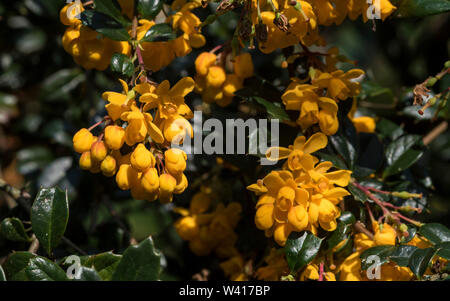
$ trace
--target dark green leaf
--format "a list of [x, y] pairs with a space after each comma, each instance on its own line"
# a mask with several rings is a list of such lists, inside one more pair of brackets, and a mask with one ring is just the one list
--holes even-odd
[[170, 25], [166, 23], [160, 23], [162, 24], [157, 24], [152, 26], [146, 33], [144, 37], [139, 41], [143, 42], [152, 42], [167, 41], [176, 39], [176, 33], [175, 33]]
[[6, 281], [6, 276], [1, 265], [0, 266], [0, 281]]
[[356, 200], [364, 203], [369, 200], [368, 199], [367, 195], [361, 190], [352, 184], [349, 184], [347, 187], [348, 191], [352, 194], [355, 199]]
[[41, 257], [38, 257], [30, 259], [29, 263], [25, 270], [27, 277], [32, 281], [63, 281], [68, 280], [65, 272], [57, 265], [51, 261], [45, 258]]
[[81, 266], [80, 269], [81, 269], [80, 273], [80, 277], [76, 280], [85, 281], [102, 281], [102, 279], [99, 275], [95, 269], [93, 269]]
[[419, 232], [422, 235], [434, 244], [450, 241], [450, 231], [448, 228], [441, 224], [437, 223], [429, 223], [420, 227]]
[[161, 10], [163, 6], [164, 1], [160, 0], [137, 0], [137, 10], [141, 16], [145, 18], [146, 19], [152, 20], [158, 15]]
[[42, 188], [40, 189], [31, 209], [31, 216], [32, 228], [42, 247], [46, 250], [48, 254], [52, 254], [52, 249], [57, 246], [65, 231], [69, 216], [69, 208], [67, 196], [67, 193], [56, 187], [57, 188]]
[[314, 154], [318, 155], [322, 160], [332, 162], [335, 167], [339, 169], [348, 169], [347, 165], [345, 163], [341, 158], [336, 155], [333, 155], [325, 152], [319, 151]]
[[117, 0], [94, 0], [95, 10], [99, 12], [109, 16], [121, 23], [122, 25], [126, 26], [130, 23], [127, 19], [122, 16], [120, 5], [118, 4]]
[[444, 13], [450, 11], [450, 1], [446, 0], [404, 0], [401, 1], [397, 11], [396, 10], [395, 16], [400, 17], [423, 17], [429, 15]]
[[0, 225], [0, 234], [9, 240], [19, 242], [27, 242], [31, 241], [30, 237], [27, 234], [22, 223], [20, 219], [14, 218], [5, 218]]
[[112, 276], [122, 257], [122, 255], [116, 255], [111, 252], [107, 252], [92, 256], [86, 261], [85, 266], [94, 268], [100, 276], [104, 281], [108, 281], [112, 279]]
[[110, 67], [113, 72], [116, 72], [123, 76], [130, 77], [133, 75], [135, 67], [131, 59], [127, 56], [123, 54], [115, 53], [111, 58], [111, 62]]
[[377, 131], [381, 134], [383, 138], [388, 137], [392, 140], [394, 140], [404, 134], [404, 132], [402, 128], [395, 123], [387, 119], [383, 118], [381, 118], [377, 123], [376, 127]]
[[20, 252], [15, 252], [10, 255], [4, 265], [4, 268], [6, 276], [9, 281], [24, 281], [29, 280], [26, 274], [25, 270], [30, 260], [31, 259], [36, 257], [36, 255], [29, 252], [19, 251]]
[[420, 141], [422, 137], [418, 135], [405, 135], [394, 141], [386, 148], [386, 152], [385, 152], [388, 166], [393, 164], [401, 158], [401, 156], [405, 154], [409, 149]]
[[407, 233], [408, 231], [408, 236], [406, 237], [402, 237], [401, 243], [407, 243], [411, 241], [415, 236], [417, 232], [417, 228], [413, 226], [409, 225], [408, 228]]
[[356, 151], [354, 147], [351, 143], [345, 136], [340, 134], [335, 134], [337, 135], [330, 136], [329, 139], [331, 143], [336, 150], [342, 157], [346, 163], [351, 169], [356, 159]]
[[328, 250], [332, 249], [337, 246], [337, 245], [349, 237], [347, 235], [351, 230], [351, 225], [343, 222], [339, 222], [335, 231], [332, 232], [332, 233], [326, 241], [328, 246], [327, 248]]
[[437, 254], [437, 255], [444, 258], [448, 260], [450, 259], [450, 241], [446, 242], [440, 243], [437, 245], [436, 244]]
[[344, 223], [349, 225], [353, 225], [356, 221], [356, 219], [354, 215], [350, 211], [346, 211], [341, 214], [341, 216], [337, 219], [340, 221]]
[[415, 275], [420, 279], [425, 272], [431, 260], [434, 256], [435, 252], [435, 250], [431, 248], [427, 248], [425, 249], [417, 249], [412, 253], [408, 263], [408, 266]]
[[400, 158], [391, 165], [384, 170], [383, 175], [384, 178], [399, 173], [404, 170], [410, 167], [411, 166], [421, 158], [424, 152], [420, 150], [415, 150], [411, 149], [405, 152]]
[[161, 256], [160, 252], [155, 249], [153, 241], [151, 237], [149, 237], [137, 245], [128, 247], [124, 252], [122, 258], [113, 274], [112, 280], [117, 281], [154, 281], [159, 279], [160, 271], [160, 264]]
[[116, 41], [127, 41], [131, 39], [126, 28], [123, 27], [120, 23], [109, 16], [99, 12], [92, 10], [86, 10], [81, 13], [81, 18], [83, 25], [87, 26], [98, 32], [102, 34], [106, 37]]
[[323, 240], [310, 233], [305, 231], [303, 235], [299, 236], [295, 233], [290, 235], [286, 242], [285, 249], [287, 261], [291, 272], [295, 272], [309, 263], [313, 260], [319, 251], [322, 241]]
[[261, 97], [257, 96], [253, 96], [252, 99], [253, 99], [258, 103], [264, 106], [269, 116], [274, 119], [278, 119], [282, 122], [283, 121], [288, 121], [289, 117], [284, 109], [280, 106]]
[[368, 249], [362, 253], [360, 257], [361, 259], [361, 266], [363, 270], [367, 270], [374, 262], [371, 260], [369, 260], [369, 257], [373, 255], [378, 256], [379, 260], [378, 264], [381, 265], [389, 261], [389, 257], [393, 252], [395, 250], [395, 246], [377, 246]]
[[394, 100], [394, 96], [390, 88], [383, 87], [376, 83], [375, 82], [366, 80], [361, 83], [361, 92], [358, 97], [363, 101], [368, 102], [367, 106], [373, 107], [375, 109], [379, 108], [383, 109], [384, 108], [388, 108], [392, 105]]
[[418, 248], [414, 246], [404, 245], [399, 245], [390, 256], [390, 260], [395, 262], [398, 264], [397, 265], [405, 267], [408, 266], [409, 259], [414, 251]]

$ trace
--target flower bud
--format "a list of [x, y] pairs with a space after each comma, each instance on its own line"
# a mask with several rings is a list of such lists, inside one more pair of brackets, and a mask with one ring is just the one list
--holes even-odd
[[193, 129], [191, 124], [183, 117], [180, 117], [172, 120], [167, 120], [164, 126], [164, 136], [166, 140], [171, 143], [178, 144], [182, 144], [187, 133], [192, 139], [193, 135]]
[[137, 146], [131, 155], [130, 160], [132, 167], [138, 171], [142, 172], [155, 165], [155, 159], [152, 153], [146, 148], [144, 144], [141, 143], [137, 145]]
[[241, 89], [242, 87], [242, 80], [235, 74], [227, 74], [225, 83], [224, 83], [222, 88], [223, 92], [224, 95], [227, 96], [231, 97], [234, 96], [234, 92]]
[[177, 183], [174, 189], [174, 194], [179, 194], [183, 193], [185, 189], [186, 189], [188, 185], [188, 181], [185, 175], [183, 174], [181, 174], [176, 177]]
[[161, 203], [168, 203], [172, 201], [173, 193], [176, 186], [176, 179], [172, 176], [169, 174], [161, 174], [159, 178], [160, 194], [159, 198]]
[[199, 228], [198, 226], [195, 218], [190, 216], [189, 216], [179, 219], [174, 225], [177, 232], [180, 237], [184, 240], [191, 240], [198, 236], [199, 234]]
[[157, 191], [159, 187], [159, 177], [156, 168], [150, 168], [144, 172], [141, 177], [141, 184], [144, 189], [149, 193], [153, 193]]
[[63, 7], [60, 12], [60, 22], [67, 26], [71, 26], [81, 24], [81, 20], [77, 18], [75, 18], [83, 11], [84, 11], [83, 5], [80, 3], [74, 2], [76, 3], [70, 3]]
[[165, 162], [165, 166], [169, 173], [175, 176], [181, 174], [186, 168], [186, 163], [187, 157], [185, 152], [181, 150], [172, 148], [164, 152]]
[[191, 47], [198, 48], [202, 47], [205, 45], [206, 41], [205, 37], [201, 34], [193, 34], [189, 35], [189, 43]]
[[116, 175], [116, 182], [118, 186], [121, 190], [126, 190], [130, 189], [131, 183], [130, 181], [131, 175], [134, 171], [135, 172], [130, 164], [122, 164], [119, 169]]
[[125, 141], [125, 131], [123, 128], [116, 125], [110, 125], [105, 128], [104, 140], [108, 148], [114, 150], [119, 150], [123, 145]]
[[92, 168], [92, 163], [90, 151], [86, 151], [88, 152], [83, 152], [80, 158], [79, 162], [80, 168], [84, 170], [88, 170]]
[[234, 67], [234, 71], [236, 75], [243, 79], [253, 76], [254, 72], [254, 68], [251, 55], [248, 53], [244, 53], [235, 57]]
[[211, 201], [211, 197], [209, 194], [202, 192], [197, 192], [193, 197], [190, 204], [190, 209], [189, 209], [192, 214], [199, 214], [203, 213], [207, 211], [210, 205]]
[[91, 132], [86, 129], [87, 128], [81, 128], [73, 137], [73, 146], [75, 151], [79, 153], [83, 153], [89, 151], [93, 142], [94, 142], [94, 137]]
[[106, 177], [110, 177], [114, 175], [116, 171], [116, 165], [117, 167], [116, 161], [113, 156], [109, 155], [105, 157], [105, 158], [101, 163], [100, 168], [102, 172]]
[[107, 149], [103, 141], [102, 140], [98, 141], [98, 140], [94, 142], [91, 147], [91, 156], [94, 161], [100, 162], [106, 157], [107, 153]]
[[195, 66], [197, 74], [201, 76], [206, 76], [208, 72], [209, 67], [213, 65], [215, 63], [216, 59], [216, 55], [212, 53], [206, 52], [204, 52], [199, 55], [195, 61]]
[[396, 239], [396, 231], [393, 227], [386, 223], [384, 223], [381, 231], [379, 228], [375, 231], [374, 240], [377, 246], [378, 245], [395, 245]]
[[223, 68], [219, 66], [211, 66], [208, 70], [208, 72], [206, 76], [206, 82], [207, 86], [213, 87], [217, 88], [222, 86], [226, 79], [226, 74]]

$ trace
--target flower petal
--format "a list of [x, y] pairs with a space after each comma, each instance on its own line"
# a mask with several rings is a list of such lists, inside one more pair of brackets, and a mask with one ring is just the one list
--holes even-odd
[[328, 140], [327, 136], [325, 134], [318, 132], [320, 133], [316, 133], [309, 138], [304, 145], [303, 150], [304, 152], [308, 154], [324, 148], [327, 146]]
[[195, 81], [190, 77], [184, 77], [173, 86], [168, 93], [170, 97], [180, 96], [183, 97], [185, 96], [193, 90], [195, 86]]

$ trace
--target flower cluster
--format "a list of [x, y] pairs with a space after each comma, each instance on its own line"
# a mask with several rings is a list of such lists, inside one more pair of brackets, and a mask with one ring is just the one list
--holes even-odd
[[[168, 81], [164, 81], [156, 87], [147, 82], [136, 85], [131, 91], [125, 82], [121, 80], [123, 93], [111, 92], [105, 92], [102, 97], [109, 103], [105, 106], [108, 113], [104, 120], [90, 129], [82, 129], [73, 136], [73, 144], [76, 152], [81, 153], [80, 162], [80, 167], [95, 173], [100, 172], [109, 177], [116, 175], [116, 181], [119, 188], [123, 190], [130, 190], [133, 198], [153, 201], [157, 199], [164, 203], [171, 202], [173, 195], [182, 193], [188, 186], [187, 178], [183, 173], [186, 168], [187, 156], [182, 150], [167, 147], [172, 141], [181, 142], [186, 134], [193, 135], [192, 127], [186, 118], [192, 118], [192, 111], [184, 102], [184, 97], [193, 90], [195, 84], [192, 78], [186, 77], [181, 80], [171, 88]], [[104, 121], [107, 125], [97, 138], [89, 131]]]
[[203, 95], [202, 96], [203, 101], [207, 103], [215, 103], [223, 107], [228, 106], [232, 101], [234, 96], [234, 92], [242, 88], [244, 79], [253, 76], [254, 68], [251, 56], [249, 53], [244, 53], [239, 55], [234, 58], [233, 69], [233, 73], [227, 73], [225, 66], [226, 56], [224, 52], [218, 55], [210, 52], [204, 52], [199, 55], [195, 61], [196, 74], [195, 78], [196, 84], [196, 92]]
[[[205, 38], [200, 32], [201, 20], [190, 11], [201, 5], [200, 1], [195, 1], [177, 0], [172, 3], [171, 8], [174, 13], [166, 17], [163, 23], [158, 24], [169, 24], [174, 31], [182, 34], [173, 40], [165, 41], [155, 41], [149, 42], [144, 40], [144, 38], [151, 28], [156, 24], [154, 20], [139, 19], [135, 37], [138, 42], [142, 52], [142, 58], [147, 68], [153, 71], [157, 71], [168, 65], [177, 57], [185, 56], [191, 52], [193, 48], [197, 48], [201, 47], [206, 43]], [[87, 69], [105, 70], [109, 65], [113, 54], [118, 53], [130, 56], [132, 47], [131, 41], [114, 41], [105, 37], [101, 34], [86, 26], [82, 25], [79, 14], [85, 10], [81, 2], [67, 4], [60, 12], [60, 17], [61, 21], [64, 25], [68, 26], [62, 40], [63, 46], [66, 51], [73, 56], [76, 63]], [[121, 9], [121, 13], [128, 18], [132, 20], [135, 0], [121, 0], [119, 2]], [[133, 30], [130, 25], [128, 29], [130, 36]]]
[[294, 78], [287, 88], [282, 96], [282, 100], [287, 110], [295, 110], [300, 112], [299, 116], [296, 122], [304, 131], [315, 124], [319, 125], [321, 131], [327, 135], [332, 135], [336, 133], [339, 127], [339, 123], [337, 115], [338, 109], [338, 102], [355, 96], [359, 94], [360, 86], [358, 82], [352, 81], [365, 73], [359, 69], [354, 69], [347, 72], [341, 70], [337, 70], [330, 73], [323, 72], [315, 69], [312, 73], [312, 79], [311, 84], [305, 84], [301, 83], [300, 79]]
[[275, 240], [279, 245], [284, 246], [288, 236], [293, 230], [298, 232], [306, 230], [316, 233], [319, 226], [327, 231], [334, 231], [337, 225], [336, 220], [340, 215], [339, 202], [350, 193], [343, 188], [349, 184], [351, 171], [346, 170], [328, 171], [333, 166], [331, 162], [321, 162], [315, 157], [310, 154], [327, 146], [327, 136], [321, 133], [316, 133], [306, 141], [304, 136], [299, 136], [289, 148], [275, 147], [269, 148], [265, 156], [270, 160], [288, 159], [283, 166], [283, 170], [273, 171], [257, 183], [251, 185], [247, 188], [260, 196], [256, 208], [255, 222], [258, 229], [264, 230], [267, 237], [274, 236]]
[[131, 45], [126, 41], [114, 41], [103, 36], [97, 32], [90, 28], [81, 24], [81, 20], [77, 18], [77, 12], [81, 12], [85, 10], [81, 2], [80, 2], [66, 4], [60, 12], [60, 19], [62, 23], [68, 27], [65, 32], [62, 39], [62, 44], [65, 51], [72, 55], [76, 63], [86, 69], [91, 69], [104, 70], [109, 66], [111, 58], [114, 53], [120, 53], [129, 56], [131, 53]]
[[234, 231], [240, 219], [242, 209], [240, 203], [232, 202], [226, 206], [220, 202], [213, 211], [209, 210], [212, 206], [213, 197], [210, 188], [203, 187], [202, 190], [195, 194], [191, 200], [189, 209], [181, 208], [176, 208], [176, 211], [183, 216], [174, 224], [177, 232], [183, 240], [189, 241], [189, 246], [192, 252], [198, 256], [206, 256], [213, 252], [220, 258], [232, 258], [239, 255], [234, 245], [237, 239], [237, 235]]

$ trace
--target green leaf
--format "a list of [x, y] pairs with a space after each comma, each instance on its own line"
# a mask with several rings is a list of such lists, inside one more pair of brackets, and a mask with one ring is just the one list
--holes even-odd
[[57, 265], [51, 261], [45, 258], [41, 257], [38, 257], [30, 259], [29, 263], [25, 270], [26, 274], [31, 281], [63, 281], [68, 280], [65, 272]]
[[152, 26], [146, 33], [144, 37], [140, 40], [141, 44], [143, 42], [152, 42], [167, 41], [176, 39], [176, 33], [175, 33], [170, 25], [166, 23], [160, 23], [162, 24], [157, 24]]
[[0, 266], [0, 281], [6, 281], [6, 276], [1, 265]]
[[279, 119], [281, 122], [290, 120], [290, 119], [285, 110], [280, 106], [261, 97], [257, 96], [252, 96], [252, 100], [253, 99], [258, 103], [265, 107], [268, 114], [271, 118], [275, 119]]
[[437, 255], [446, 259], [450, 259], [450, 242], [444, 242], [437, 245], [436, 246], [437, 251]]
[[448, 228], [441, 224], [437, 223], [429, 223], [420, 227], [419, 232], [421, 235], [428, 239], [428, 240], [434, 244], [450, 241], [450, 231]]
[[18, 165], [18, 170], [21, 174], [26, 175], [34, 172], [44, 167], [52, 161], [53, 157], [52, 152], [48, 149], [44, 147], [37, 146], [35, 147], [26, 148], [21, 150], [17, 153]]
[[315, 154], [319, 156], [322, 160], [327, 161], [329, 161], [333, 163], [333, 165], [339, 169], [348, 169], [347, 165], [346, 164], [339, 156], [327, 153], [322, 151], [315, 152]]
[[84, 265], [93, 268], [97, 271], [99, 275], [104, 281], [108, 281], [112, 279], [112, 276], [119, 263], [122, 258], [122, 255], [117, 255], [110, 252], [106, 252], [89, 257], [89, 258]]
[[412, 253], [414, 253], [417, 248], [418, 247], [406, 245], [399, 245], [390, 256], [389, 259], [397, 263], [397, 265], [405, 267], [408, 266], [409, 258], [411, 257]]
[[356, 159], [356, 152], [355, 148], [351, 143], [344, 135], [336, 134], [337, 135], [330, 136], [329, 139], [331, 143], [335, 149], [342, 157], [346, 163], [351, 169]]
[[118, 0], [94, 0], [94, 2], [95, 10], [99, 12], [109, 16], [121, 23], [122, 25], [127, 26], [131, 23], [122, 15], [120, 6], [117, 1]]
[[123, 76], [130, 77], [134, 74], [135, 67], [131, 59], [127, 56], [123, 54], [117, 53], [115, 53], [111, 58], [111, 62], [110, 67], [113, 72], [116, 72]]
[[310, 233], [305, 231], [303, 235], [299, 237], [298, 234], [294, 233], [290, 235], [286, 242], [285, 249], [287, 261], [291, 272], [295, 272], [309, 263], [314, 259], [318, 252], [323, 240]]
[[344, 211], [338, 219], [340, 221], [344, 223], [349, 225], [353, 225], [356, 221], [356, 219], [352, 212], [348, 211]]
[[374, 255], [379, 257], [379, 265], [383, 265], [385, 263], [389, 261], [389, 257], [393, 252], [395, 250], [395, 246], [385, 245], [387, 246], [378, 246], [370, 248], [365, 251], [360, 255], [361, 261], [361, 266], [363, 270], [365, 270], [370, 267], [373, 263], [373, 261], [369, 260], [370, 256]]
[[368, 102], [367, 106], [375, 109], [380, 108], [389, 108], [389, 105], [393, 104], [394, 96], [391, 89], [382, 86], [372, 81], [366, 80], [361, 83], [361, 92], [357, 97], [363, 101]]
[[158, 15], [162, 8], [164, 2], [161, 0], [137, 0], [137, 10], [142, 17], [146, 19], [152, 20]]
[[118, 281], [154, 281], [159, 279], [160, 271], [161, 267], [160, 266], [161, 256], [160, 252], [155, 249], [153, 241], [151, 237], [149, 237], [137, 245], [128, 247], [124, 252], [123, 256], [116, 269], [111, 280]]
[[446, 0], [402, 0], [395, 14], [396, 17], [423, 17], [428, 15], [439, 14], [444, 13], [450, 11], [450, 1]]
[[368, 199], [367, 195], [361, 190], [357, 187], [352, 184], [349, 184], [347, 187], [348, 191], [352, 194], [355, 199], [356, 200], [364, 203], [369, 200]]
[[411, 255], [409, 259], [408, 266], [415, 275], [420, 279], [425, 272], [431, 260], [434, 256], [436, 252], [433, 248], [428, 248], [424, 249], [416, 249]]
[[57, 246], [65, 231], [69, 216], [69, 207], [67, 193], [56, 187], [57, 188], [42, 188], [40, 189], [31, 209], [31, 216], [32, 228], [41, 245], [49, 255], [52, 253], [52, 249]]
[[402, 243], [407, 243], [411, 241], [415, 236], [417, 232], [417, 228], [413, 226], [409, 225], [408, 228], [407, 233], [408, 231], [408, 236], [406, 237], [402, 237], [401, 242]]
[[93, 269], [81, 266], [80, 277], [76, 280], [83, 281], [102, 281], [102, 279], [99, 275], [95, 269]]
[[81, 18], [83, 25], [87, 26], [98, 32], [102, 34], [106, 37], [116, 41], [126, 41], [131, 40], [127, 30], [120, 23], [109, 16], [94, 10], [86, 10], [81, 13]]
[[383, 118], [382, 118], [377, 122], [376, 126], [377, 132], [379, 132], [382, 136], [383, 137], [388, 137], [392, 140], [394, 140], [404, 134], [404, 132], [402, 128], [395, 123], [387, 119]]
[[349, 237], [348, 236], [347, 234], [351, 231], [351, 224], [347, 224], [343, 222], [339, 222], [335, 231], [332, 232], [332, 233], [326, 241], [328, 246], [327, 248], [328, 250], [332, 249], [337, 246], [337, 245]]
[[422, 137], [418, 135], [405, 135], [396, 140], [388, 145], [385, 152], [388, 166], [393, 164], [401, 158], [411, 147], [415, 145], [420, 141]]
[[390, 166], [384, 170], [383, 174], [383, 178], [399, 173], [408, 168], [418, 161], [422, 156], [425, 152], [418, 150], [414, 150], [410, 149], [405, 153], [396, 161]]
[[26, 274], [25, 270], [28, 264], [31, 259], [36, 257], [36, 255], [29, 252], [19, 251], [20, 252], [15, 252], [10, 255], [9, 256], [3, 267], [4, 267], [6, 276], [9, 281], [24, 281], [29, 280]]
[[5, 218], [0, 225], [0, 234], [9, 240], [19, 242], [29, 242], [32, 240], [31, 239], [27, 234], [21, 221], [17, 218]]

